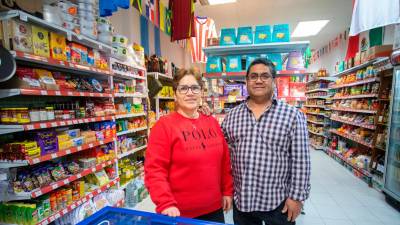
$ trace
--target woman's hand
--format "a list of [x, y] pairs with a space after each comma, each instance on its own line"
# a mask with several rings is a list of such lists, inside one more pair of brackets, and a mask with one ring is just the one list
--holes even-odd
[[180, 212], [178, 208], [174, 207], [170, 207], [165, 209], [161, 212], [161, 214], [172, 217], [176, 217], [180, 216]]
[[232, 196], [223, 196], [223, 204], [222, 202], [223, 209], [226, 213], [227, 212], [232, 209]]

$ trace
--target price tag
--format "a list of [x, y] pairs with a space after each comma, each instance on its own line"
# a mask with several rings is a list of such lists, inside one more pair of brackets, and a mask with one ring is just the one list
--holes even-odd
[[20, 13], [20, 20], [27, 22], [28, 20], [28, 18], [26, 14]]
[[60, 96], [61, 94], [61, 92], [59, 91], [55, 91], [55, 95]]
[[93, 97], [94, 95], [94, 93], [89, 93], [89, 96]]
[[51, 185], [52, 189], [56, 189], [60, 186], [57, 184], [58, 183]]
[[69, 91], [67, 93], [68, 96], [73, 96], [73, 92]]
[[94, 147], [93, 143], [91, 143], [87, 146], [89, 146], [89, 148], [93, 148]]
[[65, 208], [62, 212], [64, 215], [68, 212], [67, 208], [66, 210]]
[[33, 130], [34, 129], [34, 125], [27, 125], [27, 130]]
[[84, 96], [85, 94], [81, 92], [80, 93], [79, 92], [80, 96]]
[[53, 127], [55, 127], [59, 125], [55, 122], [52, 122], [51, 125]]
[[63, 181], [64, 185], [65, 185], [69, 184], [69, 181], [67, 180], [65, 180]]
[[79, 180], [82, 176], [80, 173], [76, 175], [76, 176]]
[[41, 90], [40, 93], [42, 95], [48, 95], [48, 92], [45, 90]]
[[65, 66], [65, 63], [63, 61], [59, 61], [59, 64], [63, 66]]
[[47, 128], [47, 124], [45, 123], [41, 123], [39, 124], [40, 128], [45, 129], [43, 128]]

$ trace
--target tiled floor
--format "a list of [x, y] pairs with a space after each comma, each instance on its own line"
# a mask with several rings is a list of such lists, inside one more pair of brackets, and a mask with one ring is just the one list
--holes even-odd
[[[385, 202], [383, 194], [373, 189], [368, 187], [366, 183], [357, 178], [339, 164], [322, 152], [311, 150], [312, 162], [312, 176], [311, 180], [312, 186], [310, 199], [305, 202], [305, 215], [301, 215], [297, 220], [297, 225], [400, 225], [400, 213], [394, 209]], [[150, 199], [146, 199], [145, 201], [138, 205], [137, 209], [140, 210], [154, 212], [154, 206]], [[226, 222], [232, 224], [232, 211], [226, 215]]]

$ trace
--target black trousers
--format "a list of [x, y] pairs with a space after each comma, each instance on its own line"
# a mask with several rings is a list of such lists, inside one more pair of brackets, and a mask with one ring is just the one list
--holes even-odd
[[233, 210], [233, 214], [234, 224], [237, 225], [262, 225], [263, 221], [264, 221], [266, 225], [295, 225], [295, 222], [291, 222], [287, 221], [288, 215], [287, 213], [283, 214], [282, 212], [285, 202], [284, 202], [278, 206], [275, 210], [262, 212], [261, 211], [247, 212], [242, 212], [238, 210], [235, 204], [234, 205]]
[[207, 221], [222, 223], [225, 223], [224, 216], [224, 214], [222, 208], [220, 209], [215, 211], [204, 215], [198, 216], [200, 217], [192, 218], [195, 219]]

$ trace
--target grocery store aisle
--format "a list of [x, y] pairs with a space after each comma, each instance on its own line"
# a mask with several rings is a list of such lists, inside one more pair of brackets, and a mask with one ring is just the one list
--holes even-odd
[[[321, 151], [316, 151], [311, 148], [312, 166], [312, 176], [311, 180], [312, 186], [310, 199], [305, 202], [305, 215], [301, 215], [297, 220], [297, 225], [400, 225], [400, 213], [394, 209], [385, 202], [383, 194], [373, 189], [368, 187], [366, 183], [357, 178], [338, 163]], [[135, 209], [146, 211], [154, 212], [154, 205], [148, 197], [147, 199], [138, 205]], [[232, 224], [232, 211], [226, 215], [226, 222]]]

